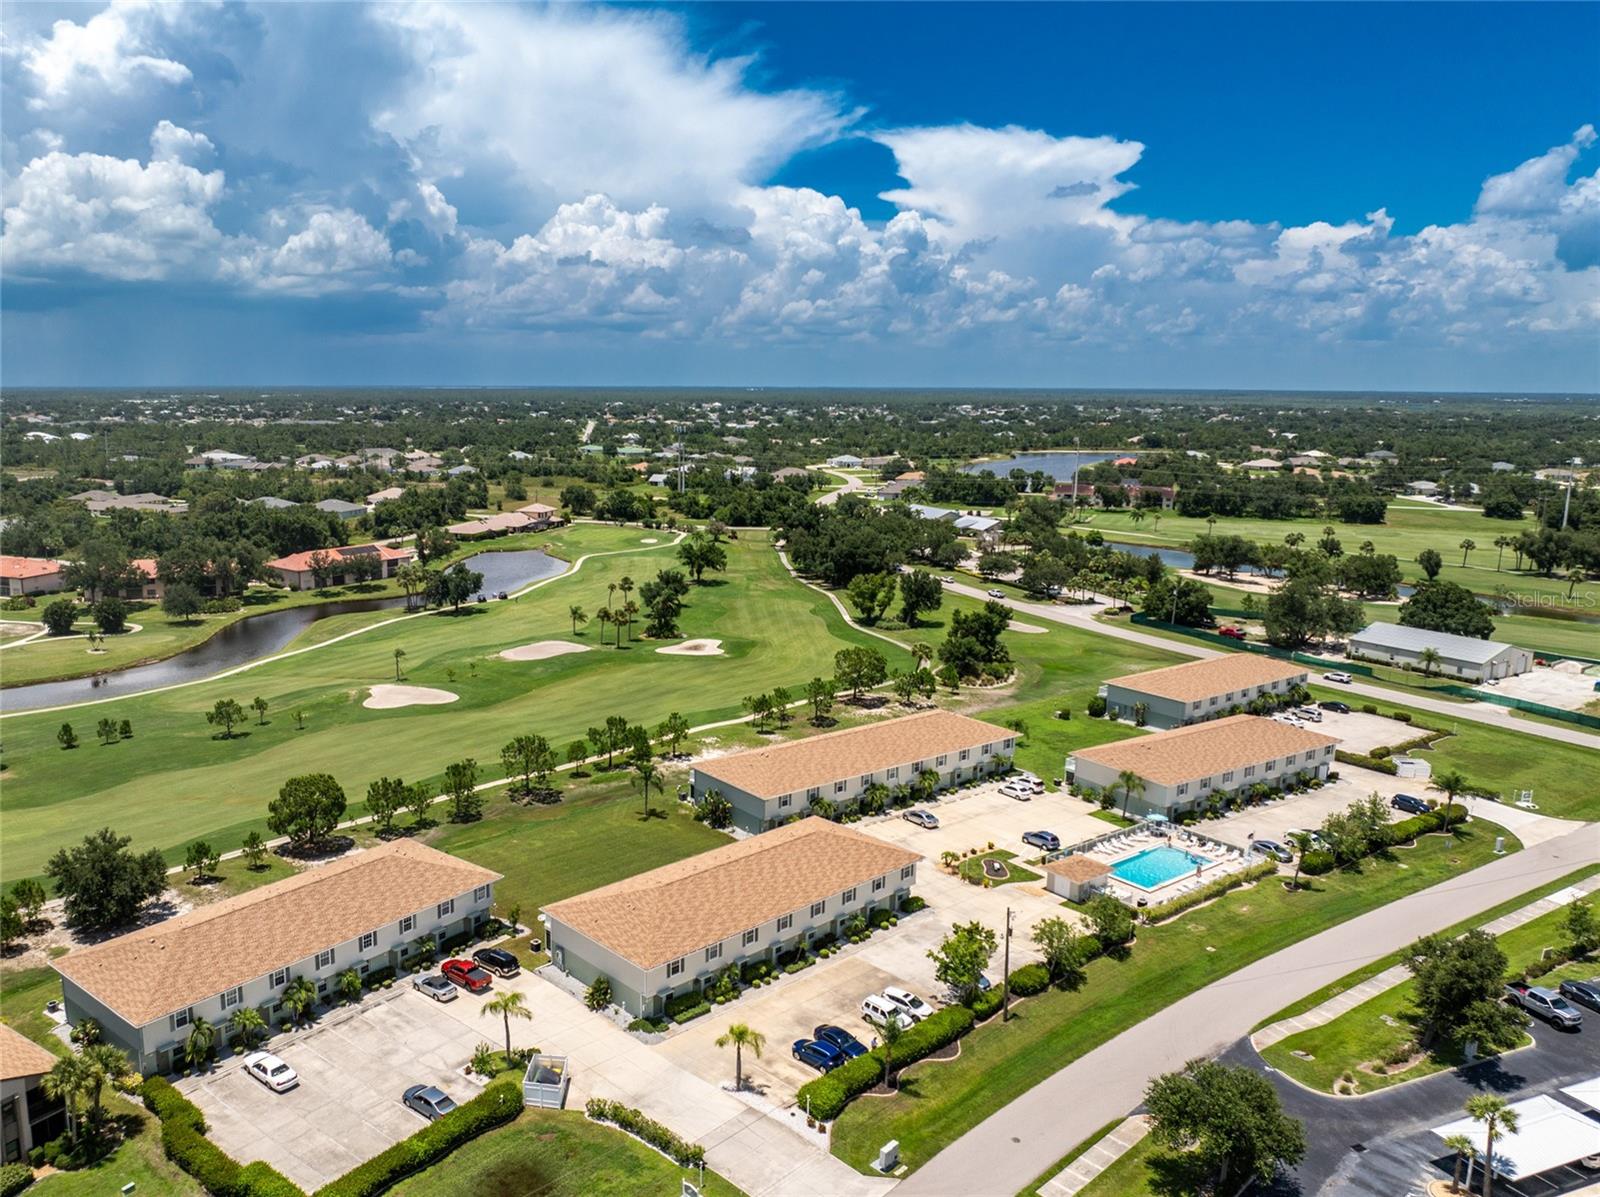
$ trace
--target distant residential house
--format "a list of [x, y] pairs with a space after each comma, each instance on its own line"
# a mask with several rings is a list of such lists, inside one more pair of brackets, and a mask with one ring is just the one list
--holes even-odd
[[519, 461], [533, 460], [533, 455], [520, 450], [510, 450], [507, 455], [508, 459]]
[[1398, 455], [1391, 451], [1383, 449], [1378, 449], [1368, 452], [1365, 456], [1367, 460], [1377, 462], [1390, 462], [1398, 460]]
[[1427, 480], [1417, 480], [1406, 484], [1407, 489], [1415, 494], [1424, 495], [1436, 495], [1440, 489], [1437, 483]]
[[[1126, 504], [1131, 507], [1159, 507], [1164, 510], [1172, 508], [1175, 498], [1175, 491], [1173, 487], [1144, 484], [1136, 480], [1122, 480], [1118, 485], [1124, 493]], [[1093, 506], [1099, 507], [1104, 505], [1102, 497], [1094, 491], [1088, 491], [1088, 501]], [[1066, 488], [1070, 495], [1071, 484], [1067, 483]]]
[[42, 1085], [43, 1077], [53, 1069], [60, 1057], [5, 1024], [0, 1024], [0, 1145], [4, 1145], [0, 1161], [6, 1164], [23, 1164], [33, 1149], [61, 1136], [66, 1131], [66, 1111], [63, 1099], [46, 1097]]
[[382, 489], [367, 495], [366, 500], [369, 507], [374, 507], [380, 503], [397, 500], [403, 497], [407, 491], [403, 487], [395, 486]]
[[778, 481], [782, 481], [792, 478], [809, 478], [809, 471], [796, 467], [784, 467], [773, 472], [773, 478]]
[[188, 512], [188, 503], [150, 492], [122, 495], [110, 491], [92, 490], [68, 497], [70, 501], [82, 502], [92, 515], [104, 515], [107, 511], [120, 509], [180, 515]]
[[895, 460], [895, 457], [891, 455], [877, 455], [860, 458], [860, 465], [866, 468], [880, 468]]
[[961, 515], [954, 521], [954, 525], [958, 531], [981, 537], [989, 535], [1001, 527], [1003, 521], [996, 518], [977, 515]]
[[560, 513], [558, 508], [538, 502], [532, 502], [517, 509], [519, 513], [529, 517], [532, 522], [533, 529], [538, 530], [557, 525], [561, 523]]
[[506, 535], [513, 532], [531, 530], [533, 523], [531, 517], [520, 512], [494, 514], [446, 526], [446, 532], [459, 540], [478, 540]]
[[647, 479], [648, 484], [653, 485], [665, 485], [668, 481], [669, 475], [665, 473], [652, 473]]
[[1261, 697], [1277, 701], [1308, 681], [1308, 667], [1252, 653], [1231, 653], [1215, 658], [1189, 662], [1109, 679], [1101, 688], [1108, 717], [1133, 720], [1137, 715], [1136, 707], [1143, 707], [1146, 727], [1168, 729], [1227, 716]]
[[1316, 467], [1322, 455], [1307, 454], [1290, 455], [1286, 460], [1287, 464], [1293, 467]]
[[60, 440], [60, 436], [46, 432], [36, 430], [24, 433], [24, 439], [33, 441], [44, 442], [54, 442]]
[[451, 468], [445, 471], [448, 476], [455, 477], [459, 477], [478, 473], [477, 468], [469, 464], [463, 464]]
[[961, 514], [956, 510], [921, 504], [908, 504], [909, 510], [915, 515], [922, 519], [945, 522], [955, 522]]
[[339, 499], [330, 498], [321, 500], [314, 504], [316, 510], [337, 516], [343, 520], [353, 520], [361, 518], [367, 514], [368, 510], [364, 504], [354, 503]]
[[298, 507], [298, 503], [273, 496], [264, 496], [245, 501], [250, 505], [254, 505], [275, 510], [282, 510]]
[[156, 558], [136, 558], [129, 561], [130, 570], [138, 575], [139, 580], [123, 590], [122, 597], [129, 599], [159, 601], [165, 596], [165, 585], [158, 576], [158, 562]]
[[63, 572], [67, 564], [62, 560], [5, 555], [0, 557], [0, 594], [6, 597], [60, 592], [64, 587]]
[[1514, 472], [1517, 468], [1513, 463], [1506, 461], [1496, 461], [1491, 463], [1491, 470], [1494, 472]]
[[863, 464], [863, 459], [857, 456], [848, 454], [840, 454], [828, 459], [827, 465], [837, 468], [860, 468]]
[[637, 461], [629, 464], [626, 468], [637, 474], [643, 475], [647, 473], [651, 470], [650, 464], [645, 461]]
[[876, 495], [882, 499], [899, 499], [908, 491], [915, 487], [916, 483], [895, 479], [877, 488]]
[[311, 562], [317, 552], [325, 554], [330, 562], [326, 584], [341, 585], [354, 579], [348, 571], [348, 563], [359, 556], [376, 556], [382, 565], [380, 577], [392, 578], [400, 566], [414, 559], [415, 553], [412, 548], [370, 544], [364, 544], [301, 552], [267, 562], [265, 567], [274, 572], [284, 586], [296, 590], [314, 588], [318, 583]]
[[294, 464], [297, 468], [306, 469], [325, 469], [333, 467], [334, 459], [324, 454], [313, 453], [302, 456], [294, 460]]
[[255, 464], [256, 460], [253, 456], [222, 450], [208, 450], [188, 459], [185, 464], [195, 468], [230, 469], [242, 468]]
[[1263, 457], [1241, 462], [1238, 468], [1249, 470], [1276, 470], [1281, 468], [1282, 463], [1275, 459]]

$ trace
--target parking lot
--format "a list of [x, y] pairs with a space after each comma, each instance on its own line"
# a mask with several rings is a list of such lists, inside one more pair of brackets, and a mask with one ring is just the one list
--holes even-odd
[[1365, 714], [1356, 702], [1350, 702], [1356, 709], [1347, 714], [1322, 710], [1322, 722], [1307, 724], [1309, 730], [1318, 731], [1339, 738], [1341, 748], [1349, 752], [1367, 754], [1375, 747], [1390, 746], [1413, 739], [1421, 733], [1410, 725], [1384, 716]]

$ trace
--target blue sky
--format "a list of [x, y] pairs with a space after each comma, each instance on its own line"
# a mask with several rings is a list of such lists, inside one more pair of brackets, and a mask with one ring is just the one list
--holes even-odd
[[3, 381], [21, 384], [448, 383], [1005, 385], [1600, 390], [1600, 153], [1591, 124], [1600, 112], [1600, 5], [727, 4], [692, 6], [157, 5], [130, 0], [111, 5], [9, 6], [3, 13]]

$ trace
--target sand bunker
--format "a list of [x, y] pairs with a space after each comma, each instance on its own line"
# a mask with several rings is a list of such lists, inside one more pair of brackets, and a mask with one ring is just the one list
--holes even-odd
[[677, 645], [660, 647], [654, 651], [663, 654], [701, 656], [724, 655], [720, 639], [697, 639], [686, 641]]
[[1012, 620], [1007, 626], [1007, 630], [1028, 634], [1045, 634], [1050, 630], [1041, 626]]
[[541, 660], [564, 655], [589, 651], [589, 646], [556, 640], [547, 640], [516, 647], [501, 651], [498, 655], [503, 660], [519, 662]]
[[653, 545], [659, 543], [658, 538], [641, 538], [641, 544]]
[[371, 687], [369, 696], [361, 705], [371, 709], [393, 709], [419, 705], [444, 705], [457, 701], [459, 696], [452, 692], [431, 688], [391, 684], [379, 684]]

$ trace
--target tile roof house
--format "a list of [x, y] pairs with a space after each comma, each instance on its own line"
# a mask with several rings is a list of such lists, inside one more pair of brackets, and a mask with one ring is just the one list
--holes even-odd
[[96, 1020], [105, 1039], [126, 1050], [140, 1071], [168, 1070], [197, 1015], [222, 1028], [235, 1009], [251, 1006], [275, 1013], [284, 988], [295, 975], [309, 977], [324, 994], [338, 973], [398, 967], [411, 952], [414, 940], [430, 934], [439, 940], [474, 929], [486, 919], [499, 874], [411, 840], [398, 840], [307, 869], [294, 876], [73, 952], [51, 962], [61, 976], [68, 1021]]
[[16, 596], [59, 592], [65, 585], [63, 573], [68, 563], [61, 560], [7, 555], [0, 555], [0, 596]]
[[23, 1162], [34, 1147], [42, 1145], [61, 1135], [66, 1129], [65, 1105], [61, 1099], [46, 1096], [41, 1085], [42, 1077], [54, 1067], [60, 1057], [24, 1036], [10, 1026], [0, 1022], [0, 1123], [3, 1127], [0, 1143], [3, 1153], [0, 1162], [11, 1164]]
[[[373, 544], [342, 546], [293, 554], [267, 562], [264, 567], [275, 572], [283, 585], [291, 589], [307, 589], [321, 584], [342, 585], [355, 577], [348, 564], [357, 558], [376, 557], [381, 570], [376, 577], [392, 578], [399, 567], [415, 558], [415, 550], [410, 547]], [[325, 555], [329, 560], [326, 582], [318, 583], [312, 560], [318, 553]]]
[[601, 974], [611, 979], [614, 994], [633, 1014], [658, 1015], [666, 998], [695, 989], [724, 968], [760, 960], [770, 961], [804, 943], [838, 933], [847, 919], [879, 909], [896, 910], [914, 882], [919, 854], [835, 823], [811, 816], [759, 837], [752, 837], [547, 906], [541, 917], [554, 964], [587, 985]]

